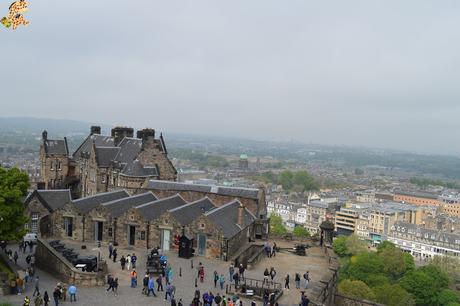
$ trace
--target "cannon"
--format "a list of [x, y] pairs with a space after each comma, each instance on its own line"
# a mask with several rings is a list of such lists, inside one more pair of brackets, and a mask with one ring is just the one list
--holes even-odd
[[72, 261], [72, 263], [75, 267], [80, 268], [85, 272], [97, 272], [97, 257], [95, 256], [78, 256], [77, 258]]
[[153, 249], [147, 257], [146, 268], [147, 275], [148, 274], [155, 273], [159, 274], [163, 273], [166, 267], [167, 261], [167, 257], [164, 255], [160, 255], [158, 249]]

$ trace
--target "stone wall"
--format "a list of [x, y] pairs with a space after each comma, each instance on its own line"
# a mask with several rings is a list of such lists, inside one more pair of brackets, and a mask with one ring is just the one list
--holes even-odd
[[75, 268], [60, 254], [55, 250], [45, 241], [39, 238], [37, 242], [35, 257], [36, 255], [36, 265], [40, 268], [54, 275], [62, 282], [69, 284], [73, 283], [77, 286], [85, 287], [100, 286], [105, 284], [106, 273], [102, 272], [92, 273], [94, 272], [83, 272]]
[[348, 297], [343, 296], [339, 294], [335, 294], [335, 305], [338, 306], [384, 306], [384, 305], [369, 301], [363, 300], [359, 300]]

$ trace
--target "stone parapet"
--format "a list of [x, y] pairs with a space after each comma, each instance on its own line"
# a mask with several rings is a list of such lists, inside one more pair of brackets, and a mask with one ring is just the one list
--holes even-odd
[[37, 244], [35, 255], [36, 259], [36, 265], [42, 269], [56, 276], [61, 281], [68, 284], [72, 283], [77, 286], [86, 287], [101, 286], [105, 284], [106, 277], [106, 273], [102, 271], [98, 272], [82, 272], [71, 265], [60, 253], [55, 250], [45, 241], [39, 238]]

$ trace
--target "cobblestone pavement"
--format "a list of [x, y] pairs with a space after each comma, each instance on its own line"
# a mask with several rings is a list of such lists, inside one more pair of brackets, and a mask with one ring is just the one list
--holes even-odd
[[[303, 274], [306, 270], [310, 271], [311, 282], [309, 288], [321, 278], [323, 272], [327, 271], [327, 262], [319, 248], [312, 248], [307, 251], [307, 257], [297, 256], [287, 252], [278, 253], [275, 257], [262, 259], [253, 269], [245, 272], [247, 278], [262, 279], [265, 268], [275, 267], [277, 274], [274, 280], [284, 285], [285, 274], [290, 274], [290, 290], [285, 290], [283, 295], [279, 301], [279, 305], [298, 305], [300, 290], [295, 289], [294, 276], [296, 272]], [[141, 294], [141, 286], [130, 288], [130, 272], [121, 270], [120, 262], [115, 263], [108, 259], [108, 249], [104, 244], [101, 248], [101, 258], [108, 261], [109, 272], [119, 279], [118, 295], [106, 291], [104, 287], [84, 288], [78, 288], [77, 295], [77, 304], [92, 306], [111, 305], [111, 306], [126, 305], [132, 306], [137, 305], [171, 305], [164, 300], [164, 292], [157, 293], [158, 297], [147, 297]], [[204, 283], [197, 282], [198, 289], [202, 292], [211, 291], [225, 296], [225, 289], [214, 288], [213, 279], [213, 272], [223, 273], [227, 279], [228, 285], [228, 262], [197, 257], [193, 258], [194, 268], [191, 268], [191, 260], [178, 258], [176, 252], [172, 251], [167, 254], [173, 270], [173, 283], [176, 288], [176, 299], [182, 298], [185, 305], [189, 305], [195, 290], [195, 278], [197, 274], [196, 266], [202, 261], [206, 274]], [[140, 286], [145, 268], [146, 251], [139, 249], [118, 249], [118, 260], [123, 255], [135, 253], [138, 258], [137, 270]], [[37, 273], [40, 277], [40, 288], [42, 295], [46, 289], [49, 295], [58, 281], [51, 275], [38, 269]], [[6, 301], [16, 305], [22, 305], [24, 294], [20, 296], [12, 296], [0, 297], [0, 301]], [[72, 245], [76, 249], [80, 249], [81, 244], [69, 242], [65, 242], [68, 247]], [[20, 254], [19, 265], [25, 267], [25, 255]], [[87, 244], [88, 251], [97, 255], [97, 251], [92, 250], [96, 245]], [[29, 284], [25, 293], [30, 296], [33, 291], [33, 285]], [[277, 242], [280, 247], [290, 247], [293, 243]], [[14, 250], [17, 246], [8, 246]], [[69, 300], [63, 304], [70, 304]], [[263, 305], [260, 301], [256, 305]], [[250, 304], [246, 300], [245, 305]], [[307, 289], [307, 294], [311, 289]]]

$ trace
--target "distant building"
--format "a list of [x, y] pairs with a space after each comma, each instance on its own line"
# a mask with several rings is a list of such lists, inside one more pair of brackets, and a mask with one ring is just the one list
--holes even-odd
[[249, 163], [247, 154], [241, 154], [239, 160], [238, 164], [238, 168], [242, 170], [248, 170], [249, 168]]
[[440, 197], [439, 198], [441, 209], [441, 211], [451, 216], [453, 216], [460, 217], [460, 199], [458, 196], [444, 195]]
[[354, 233], [358, 234], [358, 222], [361, 216], [364, 212], [369, 211], [373, 204], [367, 203], [363, 203], [361, 204], [350, 204], [344, 207], [340, 208], [340, 210], [336, 212], [335, 223], [336, 231], [338, 235], [343, 235], [348, 236]]
[[310, 201], [306, 206], [306, 217], [305, 226], [310, 232], [310, 233], [314, 234], [320, 231], [319, 227], [322, 222], [333, 218], [334, 211], [334, 207], [333, 203], [329, 203], [321, 201]]
[[399, 221], [393, 224], [390, 228], [387, 240], [393, 243], [404, 251], [409, 253], [419, 260], [426, 260], [435, 256], [444, 255], [448, 255], [457, 257], [460, 256], [460, 235], [438, 230], [426, 229], [417, 225]]
[[394, 193], [394, 201], [397, 202], [412, 204], [417, 205], [432, 205], [439, 206], [441, 203], [438, 198], [438, 195], [429, 193], [419, 192], [411, 192], [399, 191]]
[[354, 194], [357, 202], [362, 203], [375, 203], [375, 191], [371, 190], [366, 190], [362, 191], [356, 191]]

